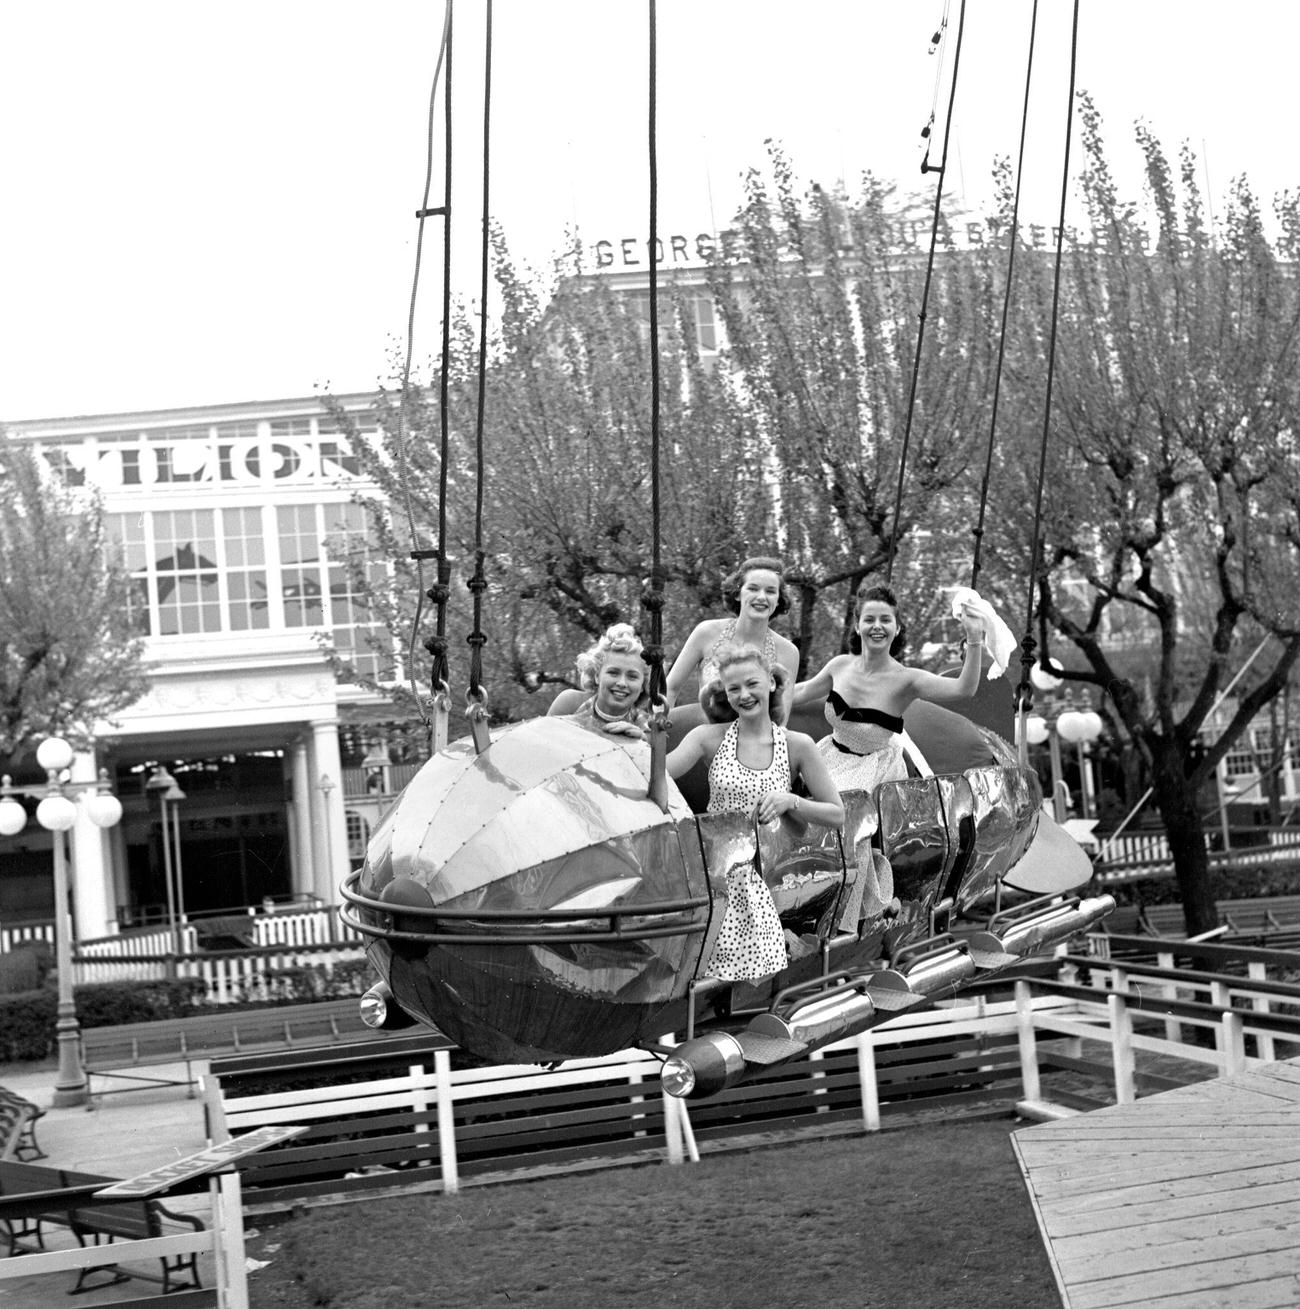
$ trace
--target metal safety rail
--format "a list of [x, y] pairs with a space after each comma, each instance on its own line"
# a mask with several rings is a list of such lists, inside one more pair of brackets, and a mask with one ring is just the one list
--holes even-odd
[[[707, 894], [677, 899], [629, 903], [597, 909], [582, 907], [563, 909], [451, 909], [431, 904], [414, 904], [365, 896], [355, 889], [364, 869], [351, 873], [340, 886], [341, 896], [360, 914], [341, 907], [339, 921], [365, 935], [405, 946], [460, 945], [500, 945], [504, 946], [626, 942], [705, 933], [710, 899]], [[652, 923], [629, 921], [657, 919]]]

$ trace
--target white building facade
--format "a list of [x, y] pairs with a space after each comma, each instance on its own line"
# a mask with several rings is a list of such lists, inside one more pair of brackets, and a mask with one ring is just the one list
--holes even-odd
[[[329, 644], [371, 676], [391, 676], [386, 637], [357, 602], [357, 567], [384, 567], [370, 552], [365, 511], [353, 498], [365, 490], [344, 426], [318, 398], [15, 423], [9, 435], [30, 446], [70, 485], [94, 487], [102, 494], [108, 527], [133, 578], [132, 618], [145, 639], [150, 692], [115, 721], [97, 725], [95, 749], [76, 758], [73, 780], [86, 780], [105, 768], [125, 809], [121, 825], [105, 833], [81, 820], [73, 834], [73, 894], [77, 936], [85, 940], [159, 917], [166, 902], [161, 804], [144, 785], [159, 765], [169, 770], [185, 795], [174, 808], [180, 835], [180, 899], [189, 914], [298, 895], [337, 903], [339, 883], [359, 856], [375, 807], [373, 799], [351, 814], [345, 775], [345, 754], [363, 752], [369, 739], [361, 722], [383, 701], [335, 677], [322, 649]], [[17, 838], [0, 838], [0, 923], [50, 915], [49, 836], [31, 823]], [[335, 398], [366, 429], [374, 396], [352, 395]]]

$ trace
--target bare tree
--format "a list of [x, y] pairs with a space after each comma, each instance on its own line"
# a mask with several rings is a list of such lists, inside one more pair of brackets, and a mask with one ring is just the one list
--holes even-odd
[[[866, 177], [859, 196], [832, 195], [819, 187], [798, 195], [791, 163], [777, 146], [770, 146], [771, 179], [753, 171], [747, 181], [747, 202], [712, 277], [728, 332], [730, 359], [741, 377], [740, 402], [769, 475], [777, 486], [785, 549], [803, 594], [801, 643], [806, 658], [814, 644], [815, 603], [824, 591], [836, 597], [835, 644], [846, 634], [852, 595], [863, 578], [884, 570], [892, 552], [908, 562], [911, 595], [933, 592], [937, 577], [917, 568], [964, 553], [970, 539], [948, 540], [946, 525], [969, 520], [974, 464], [990, 382], [992, 273], [982, 253], [955, 249], [947, 225], [941, 225], [929, 293], [925, 298], [926, 255], [900, 251], [896, 233], [907, 213], [874, 178]], [[918, 326], [924, 309], [926, 331], [917, 368]], [[901, 503], [895, 504], [907, 436]], [[927, 529], [925, 543], [916, 540], [918, 526]]]
[[[1041, 615], [1083, 658], [1072, 679], [1103, 689], [1107, 714], [1144, 761], [1172, 851], [1190, 933], [1218, 924], [1199, 793], [1252, 719], [1284, 688], [1300, 654], [1300, 615], [1295, 578], [1300, 567], [1300, 512], [1296, 446], [1300, 289], [1296, 277], [1297, 197], [1280, 198], [1281, 243], [1270, 244], [1256, 198], [1239, 179], [1217, 231], [1206, 223], [1196, 182], [1198, 160], [1184, 147], [1176, 171], [1152, 132], [1140, 125], [1135, 136], [1145, 162], [1146, 204], [1120, 200], [1106, 161], [1099, 117], [1085, 97], [1082, 110], [1085, 169], [1082, 180], [1093, 236], [1071, 249], [1059, 327], [1053, 436], [1045, 497], [1044, 557], [1037, 585]], [[1023, 441], [1013, 445], [1001, 478], [1006, 521], [1024, 524], [1038, 462]], [[1038, 320], [1020, 367], [1025, 382], [1046, 341], [1047, 269], [1030, 263], [1022, 302]], [[1264, 637], [1270, 641], [1222, 727], [1210, 711], [1242, 659]], [[1026, 385], [1021, 391], [1020, 437], [1037, 434], [1033, 411], [1042, 398]]]

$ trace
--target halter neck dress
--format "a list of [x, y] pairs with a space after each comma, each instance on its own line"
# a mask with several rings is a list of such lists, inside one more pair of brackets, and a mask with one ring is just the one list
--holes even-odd
[[[850, 706], [833, 686], [826, 699], [825, 714], [833, 733], [818, 742], [818, 749], [838, 791], [858, 790], [873, 792], [882, 783], [907, 777], [902, 745], [903, 718], [874, 708]], [[870, 837], [860, 842], [846, 829], [846, 838], [852, 841], [859, 875], [840, 923], [841, 930], [856, 930], [858, 919], [875, 917], [893, 898], [893, 872], [887, 860], [871, 846]]]
[[[784, 969], [788, 960], [784, 932], [769, 888], [753, 863], [737, 865], [726, 870], [727, 908], [708, 970], [710, 975], [727, 980], [758, 979]], [[785, 732], [773, 723], [773, 759], [767, 768], [759, 771], [742, 764], [738, 757], [737, 723], [733, 722], [728, 728], [709, 767], [709, 813], [750, 812], [766, 794], [791, 788], [791, 773]]]
[[[716, 660], [717, 653], [723, 645], [736, 642], [737, 619], [732, 619], [727, 624], [719, 638], [712, 644], [701, 662], [699, 676], [699, 684], [701, 693], [713, 682], [719, 679], [719, 670]], [[765, 657], [773, 668], [778, 664], [775, 635], [769, 630], [765, 637], [762, 649]]]

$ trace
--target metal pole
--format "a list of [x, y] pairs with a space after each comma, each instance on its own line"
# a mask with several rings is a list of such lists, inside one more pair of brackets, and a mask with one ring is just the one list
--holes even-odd
[[185, 920], [185, 903], [183, 883], [183, 870], [181, 852], [181, 834], [179, 810], [179, 800], [172, 803], [172, 815], [174, 838], [174, 858], [176, 907], [178, 919], [182, 925]]
[[162, 827], [162, 844], [163, 848], [169, 930], [172, 938], [172, 953], [177, 956], [180, 952], [177, 937], [177, 929], [172, 871], [171, 850], [167, 800], [160, 793], [160, 808]]
[[56, 951], [58, 977], [58, 998], [56, 1027], [58, 1048], [58, 1073], [52, 1101], [55, 1107], [67, 1107], [86, 1103], [88, 1096], [87, 1080], [82, 1062], [80, 1030], [73, 995], [71, 935], [68, 912], [68, 880], [64, 831], [53, 830]]
[[1084, 741], [1080, 740], [1077, 744], [1077, 755], [1079, 775], [1080, 797], [1080, 809], [1082, 818], [1087, 819], [1092, 817], [1089, 781]]
[[1049, 744], [1053, 799], [1053, 814], [1057, 823], [1063, 823], [1067, 817], [1065, 801], [1062, 792], [1060, 739], [1053, 723], [1049, 735]]

